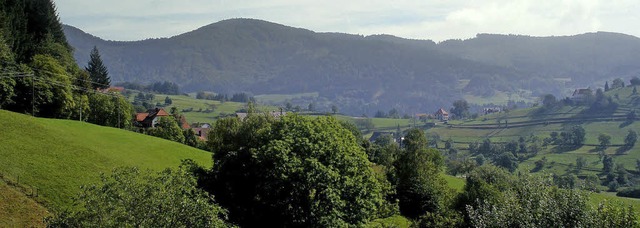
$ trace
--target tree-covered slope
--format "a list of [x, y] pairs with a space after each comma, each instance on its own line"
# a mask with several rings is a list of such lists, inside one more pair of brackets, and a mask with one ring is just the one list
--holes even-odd
[[395, 105], [408, 112], [410, 108], [416, 111], [446, 104], [452, 99], [460, 96], [453, 90], [459, 80], [483, 74], [512, 78], [516, 76], [510, 69], [492, 66], [464, 59], [438, 51], [432, 41], [412, 41], [386, 36], [364, 36], [330, 33], [319, 33], [251, 19], [233, 19], [211, 24], [194, 31], [170, 38], [130, 42], [102, 41], [69, 26], [65, 26], [70, 42], [76, 48], [75, 56], [79, 64], [87, 64], [88, 48], [97, 45], [115, 81], [135, 81], [144, 82], [169, 80], [180, 84], [185, 91], [207, 90], [225, 93], [245, 91], [255, 94], [284, 94], [314, 92], [340, 105], [342, 110], [356, 115]]
[[113, 168], [121, 166], [134, 166], [156, 170], [172, 167], [178, 167], [182, 159], [194, 159], [197, 163], [209, 167], [212, 162], [210, 153], [166, 140], [115, 128], [104, 127], [77, 121], [37, 118], [0, 110], [0, 125], [3, 126], [0, 132], [0, 174], [13, 181], [19, 179], [19, 183], [37, 189], [38, 194], [51, 209], [68, 206], [72, 198], [80, 190], [79, 186], [93, 183], [99, 180], [99, 173], [109, 173]]
[[532, 91], [534, 96], [546, 93], [560, 94], [567, 92], [567, 87], [587, 86], [608, 78], [624, 77], [640, 73], [640, 39], [622, 34], [596, 33], [562, 37], [541, 37], [490, 35], [480, 35], [470, 40], [453, 40], [437, 43], [427, 40], [411, 40], [385, 35], [364, 36], [335, 33], [320, 33], [252, 19], [230, 19], [208, 25], [191, 32], [168, 38], [128, 42], [106, 41], [65, 25], [65, 32], [71, 45], [76, 49], [74, 55], [80, 65], [87, 64], [90, 48], [97, 45], [115, 81], [153, 82], [166, 80], [176, 82], [187, 92], [202, 90], [230, 93], [243, 91], [255, 94], [286, 94], [312, 92], [337, 104], [343, 111], [356, 115], [369, 114], [394, 107], [406, 113], [423, 112], [449, 104], [463, 95], [490, 96], [499, 91], [513, 93]]

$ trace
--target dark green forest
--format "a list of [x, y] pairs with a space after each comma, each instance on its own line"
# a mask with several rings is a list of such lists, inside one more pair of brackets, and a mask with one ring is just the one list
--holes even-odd
[[598, 85], [614, 78], [628, 78], [640, 74], [640, 39], [628, 35], [603, 32], [561, 37], [538, 37], [480, 34], [476, 38], [465, 40], [450, 40], [438, 43], [427, 40], [411, 40], [385, 35], [364, 36], [334, 33], [320, 33], [253, 19], [230, 19], [208, 25], [194, 31], [168, 38], [128, 42], [105, 41], [70, 26], [64, 27], [70, 43], [76, 50], [75, 58], [81, 63], [87, 62], [87, 54], [95, 44], [99, 47], [115, 81], [131, 81], [141, 83], [168, 81], [178, 83], [185, 92], [209, 91], [228, 94], [242, 92], [255, 94], [286, 94], [318, 92], [320, 97], [336, 104], [342, 112], [353, 115], [372, 115], [378, 110], [398, 109], [402, 113], [430, 112], [440, 107], [448, 108], [451, 103], [465, 95], [489, 97], [497, 93], [529, 93], [532, 98], [549, 93], [562, 97], [579, 87]]

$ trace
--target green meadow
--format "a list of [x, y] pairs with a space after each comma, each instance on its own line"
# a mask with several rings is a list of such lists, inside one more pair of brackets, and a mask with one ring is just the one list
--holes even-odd
[[43, 202], [47, 208], [58, 209], [70, 206], [72, 196], [78, 193], [80, 186], [98, 182], [100, 173], [109, 173], [114, 167], [125, 166], [135, 166], [148, 169], [157, 170], [168, 168], [177, 168], [182, 159], [192, 159], [201, 165], [210, 167], [212, 162], [210, 153], [170, 141], [120, 129], [99, 126], [82, 122], [67, 120], [36, 118], [25, 115], [0, 110], [0, 125], [3, 129], [0, 134], [0, 172], [5, 180], [25, 186], [29, 189], [37, 191], [37, 200]]

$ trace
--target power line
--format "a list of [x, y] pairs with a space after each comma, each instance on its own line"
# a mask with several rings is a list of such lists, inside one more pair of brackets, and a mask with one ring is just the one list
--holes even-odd
[[109, 86], [111, 85], [95, 82], [90, 80], [86, 80], [79, 78], [75, 78], [71, 77], [68, 75], [56, 73], [48, 71], [41, 69], [34, 69], [34, 71], [37, 71], [52, 74], [52, 75], [65, 76], [69, 77], [75, 80], [87, 82], [91, 83], [91, 84], [103, 86], [105, 88], [111, 87]]

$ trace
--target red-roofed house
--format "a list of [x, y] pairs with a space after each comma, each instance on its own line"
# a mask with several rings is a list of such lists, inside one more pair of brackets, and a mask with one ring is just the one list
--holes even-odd
[[448, 121], [449, 117], [449, 113], [442, 108], [441, 108], [436, 112], [434, 114], [435, 118], [441, 121]]
[[207, 123], [196, 123], [191, 126], [191, 127], [194, 131], [196, 135], [197, 136], [198, 136], [200, 140], [206, 141], [207, 139], [208, 132], [210, 131], [211, 127], [211, 125]]
[[137, 113], [136, 116], [134, 123], [134, 126], [139, 127], [146, 128], [155, 127], [158, 122], [159, 118], [165, 116], [170, 116], [164, 109], [158, 108], [154, 108], [156, 109], [150, 109], [145, 113]]
[[180, 126], [183, 130], [185, 130], [191, 128], [184, 115], [181, 115], [180, 118], [180, 122], [179, 120]]

